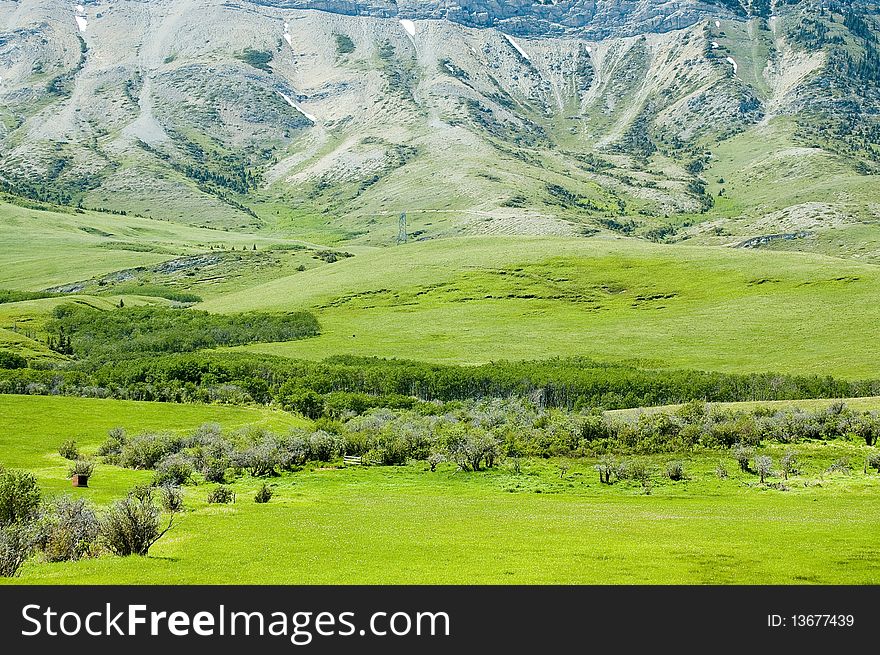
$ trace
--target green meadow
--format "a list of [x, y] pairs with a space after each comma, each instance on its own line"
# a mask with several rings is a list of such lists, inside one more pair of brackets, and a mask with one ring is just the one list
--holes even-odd
[[[276, 494], [268, 505], [254, 504], [253, 495], [263, 481], [244, 476], [231, 485], [237, 501], [229, 505], [207, 505], [206, 496], [215, 485], [203, 483], [185, 486], [186, 509], [170, 532], [144, 558], [108, 556], [60, 564], [29, 562], [16, 582], [64, 584], [185, 584], [208, 583], [319, 584], [445, 583], [454, 584], [597, 583], [601, 584], [808, 583], [879, 583], [880, 573], [873, 537], [880, 528], [880, 475], [825, 473], [829, 463], [843, 456], [861, 458], [865, 447], [849, 442], [801, 446], [803, 474], [791, 480], [789, 492], [759, 487], [752, 476], [736, 472], [733, 461], [717, 453], [696, 454], [686, 459], [687, 480], [673, 483], [656, 474], [650, 496], [634, 483], [600, 484], [590, 459], [575, 461], [561, 474], [562, 459], [528, 460], [518, 474], [508, 465], [477, 473], [464, 473], [445, 463], [432, 473], [422, 461], [399, 467], [316, 465], [271, 480]], [[1, 396], [0, 443], [6, 464], [35, 471], [45, 495], [74, 494], [103, 507], [135, 484], [149, 482], [152, 473], [99, 464], [88, 489], [72, 489], [65, 477], [67, 463], [55, 452], [63, 440], [73, 437], [89, 452], [106, 437], [108, 428], [184, 430], [210, 420], [230, 429], [254, 424], [280, 431], [303, 421], [266, 409], [128, 402], [90, 399]], [[719, 461], [726, 461], [731, 478], [721, 480], [713, 473]], [[653, 456], [648, 460], [660, 467], [669, 457]], [[777, 457], [783, 449], [774, 445], [764, 450]]]
[[[344, 467], [339, 459], [268, 479], [275, 493], [267, 505], [252, 500], [265, 479], [242, 475], [229, 482], [237, 501], [227, 506], [206, 503], [213, 486], [200, 479], [183, 487], [185, 509], [147, 557], [102, 557], [52, 564], [32, 558], [13, 581], [26, 584], [143, 583], [492, 583], [669, 583], [842, 584], [880, 582], [880, 563], [872, 540], [880, 525], [880, 476], [862, 468], [870, 451], [862, 440], [798, 443], [803, 468], [785, 490], [758, 484], [754, 475], [740, 472], [727, 450], [644, 456], [652, 471], [650, 491], [632, 481], [600, 485], [593, 458], [524, 458], [519, 471], [504, 457], [491, 469], [466, 473], [447, 460], [432, 472], [423, 460], [396, 466]], [[201, 296], [194, 308], [216, 313], [312, 311], [321, 325], [321, 335], [297, 341], [239, 346], [240, 350], [314, 360], [348, 354], [460, 364], [582, 355], [604, 361], [636, 361], [643, 367], [830, 375], [849, 379], [880, 378], [872, 335], [880, 319], [880, 272], [872, 265], [822, 255], [652, 243], [622, 238], [472, 237], [418, 242], [390, 248], [344, 248], [354, 256], [321, 259], [317, 251], [299, 252], [268, 267], [251, 258], [224, 269], [144, 282]], [[86, 499], [102, 512], [135, 485], [150, 483], [154, 472], [119, 468], [99, 459], [88, 489], [72, 489], [58, 446], [75, 438], [85, 456], [93, 456], [111, 428], [182, 434], [210, 421], [230, 431], [253, 425], [282, 434], [294, 427], [320, 427], [294, 413], [255, 404], [237, 406], [157, 403], [46, 396], [0, 396], [0, 464], [34, 473], [46, 499], [65, 493]], [[283, 239], [202, 229], [132, 217], [3, 208], [13, 221], [0, 230], [0, 288], [33, 291], [222, 248], [284, 247]], [[138, 293], [135, 281], [116, 291], [94, 283], [75, 295], [0, 304], [0, 345], [43, 365], [66, 365], [73, 358], [47, 349], [44, 332], [54, 308], [70, 301], [109, 311], [140, 304], [173, 305], [168, 299]], [[670, 458], [684, 459], [687, 479], [674, 483], [661, 473]], [[853, 409], [877, 410], [877, 399], [850, 399]], [[766, 443], [759, 451], [780, 460], [786, 448]], [[849, 472], [828, 472], [842, 458], [853, 462]], [[15, 239], [24, 229], [34, 231], [29, 245]], [[731, 473], [727, 479], [715, 474], [720, 461]], [[817, 410], [830, 400], [798, 403]], [[626, 410], [631, 417], [653, 409]]]

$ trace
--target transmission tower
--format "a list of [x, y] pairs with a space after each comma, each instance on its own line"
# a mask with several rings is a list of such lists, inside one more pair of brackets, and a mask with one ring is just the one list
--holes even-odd
[[408, 239], [407, 228], [407, 215], [404, 211], [399, 218], [399, 228], [397, 240], [398, 245], [407, 243]]

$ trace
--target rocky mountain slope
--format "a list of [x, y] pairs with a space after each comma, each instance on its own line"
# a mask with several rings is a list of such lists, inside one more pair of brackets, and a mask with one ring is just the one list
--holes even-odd
[[863, 1], [714, 2], [629, 0], [514, 2], [345, 2], [333, 0], [112, 0], [68, 4], [50, 0], [0, 0], [0, 183], [6, 192], [32, 201], [73, 204], [227, 229], [266, 230], [327, 242], [393, 243], [400, 213], [407, 212], [409, 238], [482, 233], [586, 235], [611, 233], [666, 241], [693, 240], [732, 245], [812, 249], [873, 258], [880, 248], [874, 235], [880, 204], [873, 176], [879, 161], [877, 7]]

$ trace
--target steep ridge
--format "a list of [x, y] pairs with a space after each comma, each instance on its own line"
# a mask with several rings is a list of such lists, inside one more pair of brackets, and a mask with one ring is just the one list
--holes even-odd
[[392, 242], [397, 236], [397, 216], [406, 211], [411, 239], [467, 234], [589, 234], [609, 232], [658, 240], [696, 239], [726, 244], [764, 233], [780, 211], [824, 203], [848, 225], [876, 222], [877, 193], [869, 182], [878, 160], [876, 10], [865, 2], [781, 3], [615, 1], [595, 2], [338, 2], [182, 0], [85, 2], [80, 7], [41, 0], [0, 1], [0, 182], [6, 191], [42, 201], [75, 204], [228, 229], [270, 229], [321, 241]]

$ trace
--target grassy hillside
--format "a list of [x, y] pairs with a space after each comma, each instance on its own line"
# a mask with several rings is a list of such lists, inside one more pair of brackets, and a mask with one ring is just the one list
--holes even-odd
[[261, 245], [279, 241], [240, 233], [198, 228], [132, 216], [51, 208], [36, 210], [0, 201], [0, 289], [37, 290], [82, 280], [123, 269], [157, 263], [185, 255], [201, 252], [210, 248], [252, 247], [254, 243]]
[[248, 348], [261, 352], [314, 359], [344, 353], [464, 363], [578, 354], [610, 359], [646, 359], [659, 365], [727, 371], [769, 371], [831, 374], [844, 377], [872, 377], [880, 372], [865, 338], [879, 317], [873, 300], [880, 289], [880, 273], [874, 267], [825, 257], [712, 248], [655, 245], [629, 240], [471, 238], [421, 243], [367, 254], [292, 278], [281, 278], [244, 293], [227, 295], [204, 303], [212, 311], [315, 308], [324, 331], [320, 337], [291, 344], [264, 344]]

